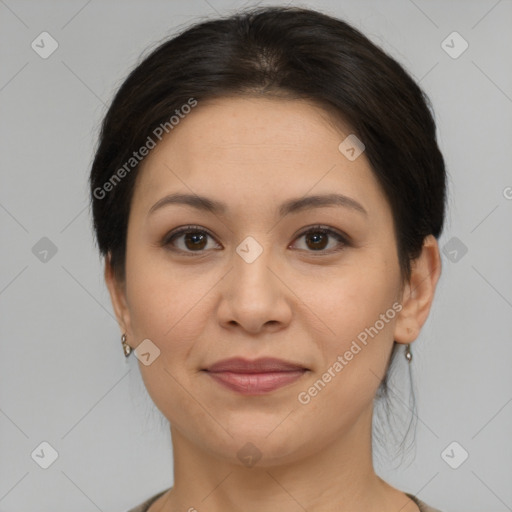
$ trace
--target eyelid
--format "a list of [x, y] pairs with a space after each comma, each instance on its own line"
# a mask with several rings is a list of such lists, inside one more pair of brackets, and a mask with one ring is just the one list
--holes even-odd
[[[315, 224], [302, 228], [298, 234], [294, 235], [293, 242], [287, 248], [291, 246], [298, 239], [310, 232], [323, 232], [337, 239], [338, 243], [342, 245], [342, 248], [326, 250], [324, 249], [316, 251], [300, 250], [315, 256], [324, 256], [339, 252], [344, 248], [352, 244], [351, 238], [343, 232], [326, 225]], [[170, 246], [172, 251], [191, 256], [204, 254], [208, 250], [186, 251], [172, 247], [171, 243], [172, 239], [188, 233], [197, 231], [204, 233], [213, 239], [216, 243], [220, 245], [213, 234], [207, 229], [198, 225], [187, 225], [176, 229], [166, 234], [163, 238], [159, 245], [163, 247]]]

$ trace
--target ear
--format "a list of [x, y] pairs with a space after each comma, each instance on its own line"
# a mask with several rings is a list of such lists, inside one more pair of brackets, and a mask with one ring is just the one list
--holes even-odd
[[128, 340], [131, 338], [131, 325], [129, 311], [127, 304], [125, 288], [125, 283], [119, 282], [115, 275], [111, 265], [111, 255], [109, 252], [105, 260], [105, 265], [104, 276], [116, 317], [122, 332], [123, 333], [127, 333]]
[[413, 342], [418, 336], [422, 327], [428, 316], [434, 296], [437, 283], [441, 273], [441, 262], [438, 244], [436, 238], [432, 235], [428, 235], [425, 239], [420, 256], [411, 263], [411, 276], [403, 291], [401, 304], [402, 309], [397, 317], [394, 332], [394, 340], [399, 343], [407, 344]]

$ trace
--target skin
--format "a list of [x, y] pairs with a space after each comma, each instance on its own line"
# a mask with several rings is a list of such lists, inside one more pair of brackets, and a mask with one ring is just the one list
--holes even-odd
[[[136, 183], [128, 224], [125, 282], [116, 281], [107, 257], [104, 275], [120, 326], [132, 348], [148, 338], [160, 349], [160, 355], [148, 366], [138, 363], [149, 394], [170, 423], [174, 455], [174, 487], [152, 505], [149, 512], [197, 509], [206, 512], [324, 511], [410, 512], [419, 510], [410, 499], [378, 477], [373, 469], [371, 447], [371, 422], [374, 396], [386, 370], [393, 343], [413, 343], [427, 318], [441, 269], [439, 250], [435, 237], [427, 237], [420, 257], [413, 262], [411, 280], [404, 282], [401, 277], [391, 210], [364, 154], [351, 162], [337, 149], [351, 129], [333, 121], [323, 109], [305, 101], [240, 97], [201, 102], [145, 159]], [[234, 355], [252, 359], [267, 356], [299, 362], [309, 370], [295, 382], [261, 396], [244, 396], [220, 385], [200, 369]], [[323, 375], [366, 327], [372, 326], [396, 302], [403, 307], [306, 406], [296, 398]], [[279, 217], [276, 209], [287, 199], [336, 192], [360, 202], [368, 215], [340, 206], [313, 208]], [[150, 208], [165, 195], [176, 192], [199, 194], [226, 203], [225, 214], [200, 211], [186, 205], [167, 205], [148, 215]], [[193, 224], [211, 233], [198, 247], [183, 234], [166, 247], [160, 243], [172, 230]], [[350, 243], [342, 244], [332, 235], [313, 242], [302, 234], [316, 223], [349, 236]], [[252, 236], [264, 251], [250, 264], [238, 255], [235, 248], [248, 236]], [[249, 441], [262, 457], [250, 468], [236, 454]]]

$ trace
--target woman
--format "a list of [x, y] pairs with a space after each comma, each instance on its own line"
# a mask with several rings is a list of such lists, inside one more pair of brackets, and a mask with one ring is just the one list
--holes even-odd
[[427, 319], [441, 270], [438, 244], [445, 213], [445, 168], [427, 98], [401, 66], [356, 30], [342, 21], [310, 9], [259, 8], [226, 18], [199, 23], [159, 46], [132, 71], [115, 97], [105, 118], [90, 177], [92, 208], [99, 249], [105, 260], [105, 278], [120, 327], [126, 357], [135, 348], [145, 386], [159, 410], [169, 420], [174, 454], [174, 485], [130, 511], [310, 511], [395, 512], [434, 511], [422, 501], [389, 485], [375, 473], [372, 461], [372, 420], [375, 399], [385, 391], [390, 363], [399, 356], [406, 365], [413, 359], [410, 347]]

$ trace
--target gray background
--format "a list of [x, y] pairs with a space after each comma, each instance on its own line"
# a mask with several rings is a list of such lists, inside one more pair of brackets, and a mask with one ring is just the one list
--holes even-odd
[[[172, 453], [167, 425], [144, 389], [135, 356], [125, 361], [119, 339], [120, 333], [103, 280], [103, 268], [95, 248], [89, 216], [87, 178], [100, 121], [115, 90], [143, 52], [183, 24], [256, 3], [219, 0], [171, 1], [30, 1], [0, 0], [0, 156], [1, 160], [0, 221], [2, 232], [0, 286], [1, 323], [0, 392], [0, 512], [124, 511], [172, 484]], [[421, 336], [413, 346], [418, 415], [415, 458], [395, 469], [382, 458], [376, 461], [380, 474], [394, 485], [445, 511], [512, 511], [512, 371], [512, 242], [510, 234], [512, 207], [511, 143], [512, 139], [512, 4], [511, 0], [449, 1], [398, 0], [386, 2], [327, 1], [292, 3], [317, 8], [351, 22], [405, 66], [428, 93], [434, 105], [441, 148], [445, 156], [450, 177], [449, 209], [441, 246], [447, 246], [435, 304]], [[60, 46], [45, 60], [30, 47], [43, 30], [49, 32]], [[470, 456], [457, 470], [450, 467], [440, 454], [455, 440]], [[440, 43], [455, 30], [470, 44], [457, 59], [448, 55]], [[49, 469], [42, 469], [31, 455], [46, 440], [59, 454]], [[462, 457], [458, 447], [450, 453], [452, 464]], [[50, 239], [57, 251], [44, 253], [49, 243]], [[449, 44], [460, 50], [460, 40]]]

